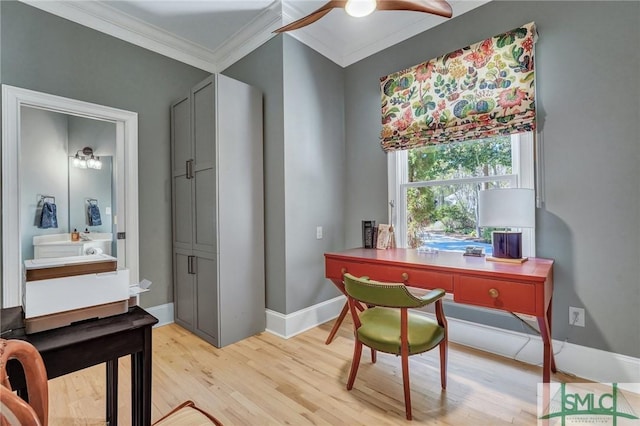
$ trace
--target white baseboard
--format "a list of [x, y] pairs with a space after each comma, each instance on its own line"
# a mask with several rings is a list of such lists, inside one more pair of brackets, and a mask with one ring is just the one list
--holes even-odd
[[341, 311], [347, 299], [343, 296], [339, 296], [335, 298], [287, 315], [268, 309], [266, 309], [266, 331], [281, 337], [287, 339], [310, 329], [337, 317]]
[[169, 324], [174, 322], [174, 303], [166, 303], [168, 304], [159, 305], [143, 309], [158, 319], [160, 321], [153, 327], [157, 327]]
[[[597, 382], [612, 383], [640, 383], [640, 359], [615, 353], [565, 342], [552, 340], [557, 370], [566, 373]], [[540, 336], [517, 332], [493, 327], [448, 317], [450, 341], [535, 365], [542, 365], [543, 344]]]
[[[640, 359], [628, 356], [565, 342], [553, 340], [556, 366], [559, 371], [597, 382], [610, 383], [640, 383]], [[448, 316], [449, 334], [449, 341], [535, 365], [542, 365], [543, 344], [539, 336], [497, 328], [454, 318]], [[344, 295], [287, 315], [267, 309], [267, 331], [284, 338], [289, 338], [337, 317], [345, 301]]]

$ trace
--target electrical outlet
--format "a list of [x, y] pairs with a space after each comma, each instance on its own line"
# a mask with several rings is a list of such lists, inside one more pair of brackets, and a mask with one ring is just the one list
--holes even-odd
[[569, 324], [576, 326], [585, 327], [585, 312], [584, 308], [569, 307]]
[[316, 238], [318, 239], [322, 239], [323, 237], [323, 230], [322, 226], [317, 226], [316, 231]]

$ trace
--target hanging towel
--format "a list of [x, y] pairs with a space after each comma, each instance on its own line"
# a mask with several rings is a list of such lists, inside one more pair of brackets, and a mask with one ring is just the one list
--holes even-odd
[[98, 226], [102, 224], [101, 222], [101, 218], [99, 208], [97, 204], [95, 203], [89, 203], [88, 210], [88, 218], [89, 226]]
[[51, 228], [58, 228], [57, 217], [57, 211], [56, 204], [51, 202], [47, 202], [43, 202], [40, 220], [40, 225], [39, 227], [44, 229]]

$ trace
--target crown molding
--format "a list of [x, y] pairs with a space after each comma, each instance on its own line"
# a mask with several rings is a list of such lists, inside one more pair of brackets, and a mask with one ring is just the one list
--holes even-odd
[[281, 25], [282, 18], [280, 1], [275, 1], [267, 8], [215, 50], [211, 50], [124, 13], [102, 2], [92, 1], [52, 1], [20, 0], [25, 3], [42, 10], [123, 40], [152, 51], [212, 73], [220, 72], [276, 35], [272, 32]]
[[[341, 41], [334, 36], [332, 32], [328, 31], [324, 31], [324, 28], [315, 28], [313, 32], [308, 29], [310, 27], [304, 27], [297, 30], [285, 33], [321, 54], [343, 68], [347, 66], [345, 65], [342, 57], [338, 55], [335, 46], [342, 45]], [[289, 2], [282, 2], [282, 26], [292, 22], [305, 14], [305, 13], [294, 6]], [[314, 35], [320, 33], [321, 39]]]
[[[279, 0], [275, 0], [257, 16], [218, 47], [213, 50], [183, 38], [125, 13], [111, 6], [105, 1], [80, 1], [58, 0], [49, 1], [33, 0], [19, 0], [26, 4], [149, 50], [212, 73], [220, 72], [251, 52], [276, 35], [272, 32], [283, 24], [290, 22], [305, 14], [290, 2]], [[330, 27], [318, 23], [313, 28], [305, 27], [287, 34], [344, 68], [369, 56], [431, 28], [428, 17], [373, 42], [356, 46], [347, 46]], [[492, 0], [476, 0], [472, 2], [458, 2], [454, 4], [457, 15]]]
[[[300, 16], [304, 13], [286, 2], [276, 1], [216, 49], [211, 50], [120, 11], [103, 2], [93, 1], [59, 1], [19, 0], [24, 3], [44, 11], [168, 57], [212, 73], [220, 72], [275, 36], [273, 31], [278, 28], [288, 19], [288, 22], [294, 20], [293, 16]], [[288, 33], [300, 41], [341, 66], [346, 66], [331, 46], [339, 45], [339, 41], [328, 31], [322, 33], [323, 42], [307, 30], [301, 29], [293, 33]]]
[[219, 70], [225, 69], [260, 46], [276, 35], [273, 31], [281, 26], [282, 18], [282, 5], [280, 1], [274, 1], [271, 5], [246, 25], [238, 31], [214, 51], [215, 62]]

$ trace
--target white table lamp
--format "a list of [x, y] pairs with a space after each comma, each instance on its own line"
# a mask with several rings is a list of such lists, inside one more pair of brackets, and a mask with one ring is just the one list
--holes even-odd
[[[535, 193], [534, 189], [514, 188], [504, 189], [485, 190], [479, 192], [478, 206], [479, 214], [478, 222], [480, 227], [513, 228], [533, 228], [535, 224]], [[515, 262], [523, 262], [528, 259], [522, 257], [522, 232], [504, 231], [494, 231], [492, 235], [493, 257], [488, 257], [487, 260], [493, 260]]]

